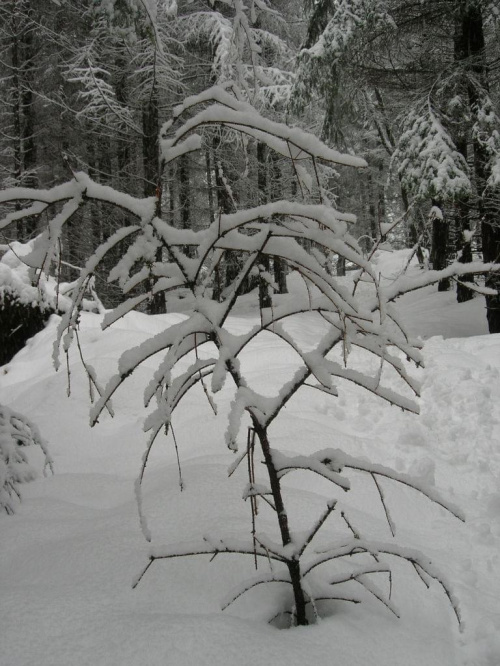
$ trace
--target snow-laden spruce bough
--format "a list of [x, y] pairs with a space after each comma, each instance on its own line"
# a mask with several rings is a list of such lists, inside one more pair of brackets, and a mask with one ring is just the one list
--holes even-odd
[[[383, 287], [378, 275], [347, 229], [354, 218], [323, 203], [279, 201], [220, 216], [204, 231], [175, 229], [157, 215], [156, 198], [138, 199], [92, 181], [86, 174], [76, 173], [73, 180], [45, 191], [17, 188], [0, 192], [0, 203], [21, 202], [27, 206], [10, 214], [0, 224], [1, 228], [23, 217], [55, 212], [25, 261], [38, 270], [47, 270], [56, 258], [64, 225], [89, 199], [105, 202], [128, 211], [137, 221], [115, 232], [90, 257], [78, 281], [71, 305], [61, 319], [53, 355], [57, 366], [61, 346], [66, 354], [77, 334], [78, 318], [85, 289], [102, 259], [124, 241], [128, 243], [108, 277], [119, 284], [127, 299], [103, 318], [103, 329], [161, 292], [167, 303], [189, 290], [193, 306], [187, 317], [122, 355], [116, 375], [102, 388], [93, 368], [86, 364], [90, 383], [100, 393], [90, 415], [94, 425], [105, 408], [112, 414], [111, 397], [132, 372], [155, 353], [164, 355], [143, 395], [146, 407], [154, 405], [144, 424], [149, 437], [136, 487], [141, 526], [151, 546], [148, 563], [135, 585], [156, 560], [192, 555], [230, 553], [252, 557], [264, 567], [227, 598], [227, 606], [248, 590], [265, 583], [278, 582], [291, 588], [290, 606], [282, 610], [290, 625], [305, 625], [318, 616], [318, 603], [335, 599], [359, 604], [363, 597], [344, 593], [341, 583], [352, 580], [397, 615], [391, 596], [391, 562], [403, 558], [428, 587], [433, 579], [442, 587], [460, 623], [460, 613], [449, 583], [422, 553], [401, 547], [394, 541], [365, 539], [357, 530], [342, 499], [350, 489], [350, 473], [362, 474], [375, 486], [391, 532], [395, 537], [395, 527], [384, 493], [384, 484], [392, 482], [409, 486], [462, 521], [462, 513], [422, 482], [354, 457], [334, 447], [308, 455], [287, 455], [273, 448], [268, 431], [275, 418], [286, 418], [283, 410], [297, 392], [315, 390], [336, 397], [336, 380], [353, 382], [403, 410], [419, 411], [409, 394], [419, 395], [419, 385], [407, 371], [408, 361], [421, 365], [419, 346], [410, 341], [390, 302], [401, 294], [450, 276], [498, 270], [499, 266], [455, 263], [442, 271], [427, 271], [411, 277], [403, 275]], [[236, 540], [229, 535], [207, 536], [191, 543], [154, 544], [142, 507], [141, 486], [152, 447], [160, 434], [168, 436], [175, 411], [191, 388], [201, 385], [215, 413], [214, 396], [229, 378], [236, 388], [226, 433], [226, 445], [236, 453], [230, 475], [240, 466], [248, 477], [243, 494], [252, 506], [252, 522], [248, 540]], [[162, 139], [163, 165], [202, 146], [204, 126], [221, 125], [250, 136], [291, 161], [297, 179], [303, 178], [305, 163], [317, 178], [317, 163], [328, 162], [362, 169], [363, 160], [336, 152], [308, 133], [264, 118], [251, 106], [234, 98], [227, 90], [216, 87], [185, 101], [164, 128]], [[261, 310], [260, 322], [246, 335], [234, 336], [226, 325], [244, 281], [255, 273], [272, 293], [274, 283], [261, 258], [280, 259], [308, 285], [305, 299], [283, 300]], [[275, 335], [293, 350], [300, 362], [294, 376], [271, 398], [256, 392], [242, 370], [238, 357], [262, 333]], [[282, 485], [283, 476], [301, 470], [316, 474], [332, 483], [332, 497], [314, 523], [299, 535], [292, 532]], [[303, 313], [313, 313], [321, 324], [315, 347], [305, 352], [295, 340], [287, 323]], [[220, 303], [212, 299], [214, 277], [228, 250], [241, 256], [237, 277], [223, 294]], [[339, 255], [359, 268], [353, 293], [324, 270], [329, 254]], [[350, 348], [359, 347], [378, 359], [378, 370], [371, 374], [350, 367]], [[258, 532], [257, 502], [260, 510], [275, 514], [277, 536]], [[331, 530], [333, 544], [328, 548], [315, 548], [315, 538], [320, 530]], [[389, 372], [397, 374], [406, 394], [389, 389], [383, 382]], [[371, 296], [360, 302], [355, 291], [360, 280], [371, 285]], [[383, 571], [389, 579], [387, 592], [374, 583]], [[263, 461], [267, 479], [256, 478], [256, 461]], [[241, 425], [244, 414], [249, 421], [247, 430]], [[349, 573], [337, 565], [350, 563]], [[162, 261], [156, 260], [161, 247]]]

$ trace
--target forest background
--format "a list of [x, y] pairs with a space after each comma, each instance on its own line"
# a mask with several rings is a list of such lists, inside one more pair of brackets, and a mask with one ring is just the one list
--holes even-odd
[[[201, 2], [134, 0], [20, 2], [1, 4], [2, 73], [1, 190], [0, 287], [0, 364], [4, 365], [55, 310], [62, 314], [55, 344], [66, 351], [68, 394], [72, 393], [69, 348], [73, 340], [87, 373], [91, 398], [95, 388], [101, 396], [92, 410], [92, 424], [112, 410], [109, 398], [129, 376], [158, 352], [167, 352], [145, 393], [146, 405], [154, 397], [158, 405], [143, 426], [151, 432], [136, 489], [141, 526], [148, 542], [152, 539], [142, 507], [142, 480], [156, 435], [170, 433], [172, 411], [198, 381], [215, 416], [217, 409], [203, 378], [212, 375], [211, 392], [221, 391], [228, 372], [236, 385], [225, 442], [235, 451], [244, 410], [251, 418], [246, 449], [249, 483], [244, 493], [252, 508], [252, 545], [207, 540], [201, 551], [151, 549], [143, 575], [155, 560], [222, 552], [273, 558], [288, 569], [287, 579], [259, 575], [243, 593], [264, 582], [292, 583], [294, 602], [274, 616], [302, 626], [318, 618], [314, 600], [360, 602], [309, 589], [306, 577], [319, 562], [302, 567], [302, 555], [337, 504], [331, 501], [299, 544], [288, 527], [281, 479], [290, 469], [318, 473], [347, 492], [350, 484], [338, 474], [346, 467], [372, 475], [393, 537], [396, 530], [375, 476], [381, 475], [414, 488], [461, 519], [462, 513], [440, 499], [428, 484], [411, 482], [405, 475], [334, 449], [290, 458], [271, 449], [267, 429], [300, 388], [306, 387], [337, 395], [330, 376], [350, 382], [403, 409], [418, 412], [418, 405], [380, 382], [387, 363], [417, 397], [421, 387], [406, 371], [403, 359], [424, 362], [389, 303], [401, 294], [438, 281], [441, 293], [455, 288], [460, 305], [481, 293], [485, 298], [489, 332], [500, 332], [498, 279], [500, 176], [498, 10], [495, 3], [477, 0], [408, 3], [377, 0], [323, 0], [302, 3], [229, 0]], [[79, 310], [97, 310], [105, 327], [134, 313], [150, 332], [163, 321], [168, 328], [124, 353], [103, 393], [81, 347], [79, 335], [96, 316]], [[296, 352], [302, 365], [272, 399], [249, 388], [240, 367], [240, 352], [261, 333], [264, 340], [270, 331]], [[12, 514], [20, 482], [31, 478], [22, 446], [38, 442], [49, 466], [53, 463], [35, 425], [8, 406], [0, 409], [3, 493], [0, 504]], [[329, 581], [332, 586], [377, 573], [389, 573], [388, 599], [361, 584], [399, 618], [392, 604], [392, 570], [381, 567], [372, 546], [358, 545], [359, 535], [342, 511], [353, 544], [347, 555], [369, 555], [378, 562]], [[447, 583], [418, 553], [376, 542], [377, 551], [405, 560], [441, 584], [462, 627], [460, 610]], [[256, 328], [240, 336], [224, 326], [240, 295], [254, 294]], [[257, 499], [272, 494], [281, 537], [278, 545], [256, 533]], [[314, 350], [297, 342], [279, 320], [303, 316], [319, 335], [318, 315], [329, 329]], [[254, 482], [253, 461], [255, 439], [260, 441], [271, 488]], [[383, 273], [378, 249], [405, 258], [397, 273]], [[381, 361], [373, 376], [364, 361], [359, 372], [353, 345]], [[4, 369], [7, 386], [15, 379], [16, 359]], [[216, 346], [216, 358], [198, 356], [203, 344]], [[360, 283], [361, 301], [373, 289], [366, 309], [353, 300]], [[193, 363], [185, 373], [178, 364], [191, 353]], [[245, 362], [253, 373], [257, 346]], [[401, 358], [387, 354], [388, 346], [399, 350]], [[484, 447], [475, 435], [466, 444]], [[327, 561], [345, 556], [334, 549]], [[301, 277], [306, 290], [297, 301]], [[123, 252], [126, 237], [137, 233]], [[301, 418], [303, 408], [289, 411]], [[353, 291], [344, 287], [354, 277]], [[199, 416], [199, 404], [189, 414]]]
[[[5, 0], [0, 7], [0, 187], [50, 187], [83, 169], [96, 181], [136, 196], [157, 196], [158, 210], [174, 227], [202, 230], [221, 214], [279, 199], [301, 200], [304, 195], [357, 215], [353, 233], [368, 254], [375, 242], [389, 240], [394, 248], [412, 247], [421, 261], [441, 270], [454, 258], [465, 263], [482, 254], [486, 262], [496, 261], [499, 253], [500, 149], [500, 94], [499, 9], [489, 0], [449, 0], [414, 2], [403, 0], [281, 0], [251, 2], [248, 8], [224, 1], [126, 0]], [[235, 81], [240, 92], [265, 116], [314, 132], [336, 148], [366, 158], [368, 167], [354, 172], [343, 167], [319, 166], [316, 174], [275, 154], [257, 141], [243, 140], [231, 130], [205, 126], [202, 151], [186, 154], [164, 169], [160, 159], [159, 139], [163, 125], [179, 102], [214, 85], [234, 87]], [[77, 212], [65, 227], [60, 266], [63, 279], [74, 280], [90, 251], [127, 222], [127, 214], [94, 201]], [[28, 241], [41, 231], [44, 219], [26, 218], [1, 233], [0, 242]], [[97, 289], [106, 306], [114, 306], [121, 298], [119, 287], [107, 284], [101, 277], [115, 257], [109, 255], [97, 273]], [[489, 332], [500, 332], [498, 300], [492, 291], [487, 296]], [[232, 281], [235, 273], [229, 262], [221, 271], [214, 295]], [[331, 254], [324, 268], [342, 276], [346, 269], [344, 259]], [[457, 300], [466, 301], [478, 287], [471, 282], [458, 282]], [[272, 267], [279, 291], [287, 290], [283, 266], [276, 260]], [[161, 295], [149, 302], [150, 313], [165, 311]], [[486, 288], [496, 288], [496, 277], [486, 276]], [[441, 280], [439, 289], [451, 289], [450, 280]], [[401, 216], [404, 222], [387, 232]]]

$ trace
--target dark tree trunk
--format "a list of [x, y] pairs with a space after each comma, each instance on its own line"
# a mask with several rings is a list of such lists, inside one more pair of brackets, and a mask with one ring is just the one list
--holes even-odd
[[385, 188], [383, 184], [384, 178], [384, 173], [383, 162], [381, 161], [378, 167], [379, 175], [379, 181], [377, 185], [378, 192], [377, 199], [377, 213], [378, 227], [380, 231], [380, 224], [385, 223], [386, 219], [386, 209], [385, 192]]
[[[156, 196], [156, 215], [161, 216], [161, 179], [159, 157], [159, 123], [158, 94], [156, 85], [153, 85], [150, 96], [142, 111], [143, 149], [144, 189], [144, 196]], [[160, 314], [166, 312], [166, 308], [164, 294], [160, 293], [152, 296], [149, 307], [150, 314]], [[155, 259], [158, 263], [162, 261], [162, 248], [158, 247]], [[151, 279], [150, 290], [154, 288], [154, 279]]]
[[208, 145], [205, 150], [206, 173], [207, 183], [208, 208], [209, 210], [209, 223], [212, 224], [215, 220], [215, 212], [213, 190], [213, 171], [211, 150]]
[[191, 192], [190, 183], [189, 157], [186, 155], [182, 155], [179, 159], [179, 192], [180, 214], [180, 229], [187, 229], [191, 228], [191, 205], [190, 196]]
[[[441, 270], [447, 267], [448, 253], [449, 222], [446, 218], [441, 204], [433, 199], [433, 206], [441, 211], [441, 215], [436, 214], [432, 218], [432, 243], [430, 259], [434, 270]], [[450, 287], [450, 280], [446, 278], [439, 281], [438, 286], [438, 291], [448, 291]]]
[[[470, 220], [469, 201], [461, 200], [456, 203], [455, 221], [456, 239], [456, 246], [458, 261], [462, 263], [468, 263], [472, 261], [472, 247], [470, 235]], [[469, 57], [469, 40], [467, 23], [461, 13], [457, 13], [455, 20], [454, 43], [454, 60], [462, 67]], [[458, 126], [456, 133], [455, 142], [457, 149], [462, 155], [466, 162], [468, 157], [466, 128]], [[472, 299], [475, 293], [459, 281], [457, 287], [457, 301], [461, 303]], [[467, 96], [467, 88], [464, 84], [462, 91]], [[462, 5], [460, 9], [464, 10], [466, 6]]]
[[[131, 142], [128, 136], [124, 134], [116, 136], [116, 156], [117, 166], [116, 173], [113, 173], [115, 182], [114, 184], [118, 189], [135, 195], [140, 194], [134, 186], [133, 180], [130, 176], [129, 172], [131, 156]], [[117, 59], [116, 65], [117, 70], [124, 73], [118, 81], [116, 85], [116, 95], [117, 101], [121, 104], [126, 105], [128, 101], [125, 86], [125, 81], [126, 63], [121, 54]], [[117, 211], [114, 223], [114, 228], [126, 226], [128, 219], [127, 213]], [[118, 261], [119, 257], [119, 247], [115, 247], [111, 254], [111, 261]]]
[[[34, 188], [38, 187], [38, 179], [36, 174], [37, 160], [37, 147], [35, 137], [35, 97], [33, 91], [35, 79], [35, 52], [33, 26], [29, 25], [28, 30], [24, 32], [22, 41], [23, 51], [22, 76], [23, 80], [22, 99], [23, 129], [22, 129], [24, 186]], [[33, 217], [25, 219], [26, 232], [29, 237], [35, 236], [37, 229], [37, 217]], [[32, 9], [28, 9], [28, 15], [31, 24]]]
[[[485, 262], [494, 262], [498, 263], [500, 260], [500, 232], [498, 218], [498, 211], [495, 207], [492, 201], [487, 199], [484, 203], [484, 210], [482, 230], [483, 258]], [[500, 295], [486, 295], [486, 300], [488, 327], [490, 333], [500, 333]], [[488, 274], [485, 281], [486, 287], [500, 291], [500, 276], [493, 274]]]
[[[132, 193], [130, 174], [128, 173], [131, 157], [131, 139], [124, 134], [117, 136], [117, 155], [118, 171], [117, 176], [118, 184], [118, 188]], [[128, 102], [126, 88], [127, 68], [127, 64], [122, 54], [119, 54], [116, 60], [116, 68], [121, 74], [116, 84], [116, 98], [119, 103], [125, 106]]]
[[[459, 263], [469, 263], [473, 261], [472, 250], [472, 240], [470, 232], [470, 206], [468, 201], [464, 200], [459, 200], [455, 206], [455, 216], [456, 248]], [[474, 296], [474, 291], [467, 287], [462, 281], [457, 282], [457, 289], [456, 294], [457, 298], [457, 302], [462, 303], [471, 300]], [[467, 141], [464, 134], [456, 140], [457, 148], [466, 160], [467, 158]], [[468, 280], [474, 281], [472, 276], [471, 276]]]
[[[258, 205], [267, 203], [269, 198], [268, 189], [267, 164], [266, 162], [267, 154], [267, 148], [264, 143], [258, 142], [257, 147], [257, 165], [258, 171], [257, 175], [258, 195]], [[272, 301], [270, 290], [270, 286], [264, 278], [260, 276], [258, 285], [259, 301], [259, 306], [261, 309], [271, 307]], [[258, 258], [259, 269], [266, 271], [269, 275], [270, 267], [270, 260], [268, 255], [261, 254]]]
[[[467, 59], [468, 68], [474, 76], [479, 85], [469, 80], [468, 86], [469, 102], [474, 121], [478, 119], [482, 104], [481, 88], [486, 94], [488, 90], [488, 75], [484, 49], [485, 44], [482, 13], [480, 3], [461, 1], [458, 20], [461, 24], [461, 30], [456, 29], [457, 36], [454, 50], [462, 52]], [[500, 255], [500, 222], [497, 208], [494, 201], [494, 193], [488, 190], [486, 186], [490, 173], [490, 161], [486, 146], [474, 136], [473, 146], [474, 150], [474, 169], [479, 200], [479, 212], [481, 221], [483, 257], [485, 262], [498, 262]], [[500, 332], [500, 295], [486, 296], [487, 319], [490, 334]], [[490, 273], [486, 279], [486, 287], [500, 291], [500, 276]]]
[[410, 247], [417, 246], [416, 253], [417, 258], [420, 265], [423, 266], [425, 260], [418, 228], [414, 215], [410, 213], [410, 207], [407, 189], [402, 185], [400, 177], [401, 195], [404, 211], [407, 215], [408, 233], [408, 240]]
[[[22, 140], [21, 135], [22, 119], [21, 96], [21, 89], [19, 63], [20, 63], [19, 42], [18, 34], [14, 34], [11, 46], [12, 80], [11, 99], [13, 118], [13, 175], [17, 185], [21, 185], [22, 165]], [[25, 237], [24, 225], [23, 221], [17, 221], [17, 238], [21, 240]], [[20, 209], [19, 204], [16, 204], [16, 210]]]
[[[279, 162], [279, 156], [272, 151], [269, 157], [271, 164], [271, 182], [270, 186], [271, 192], [271, 200], [273, 201], [278, 200], [283, 198], [283, 183], [282, 174]], [[287, 280], [287, 264], [279, 257], [273, 257], [273, 264], [274, 280], [278, 289], [278, 294], [283, 294], [288, 293]]]
[[278, 257], [275, 257], [273, 261], [274, 276], [274, 280], [278, 288], [278, 293], [283, 294], [288, 293], [287, 279], [287, 266], [285, 262]]
[[[223, 259], [219, 264], [215, 272], [213, 298], [218, 301], [221, 300], [223, 289], [231, 284], [236, 278], [239, 272], [240, 266], [240, 258], [238, 252], [226, 251]], [[224, 181], [228, 179], [227, 173], [222, 174], [222, 164], [216, 157], [221, 142], [219, 138], [214, 137], [213, 144], [213, 151], [215, 158], [215, 182], [217, 194], [218, 209], [220, 214], [229, 214], [236, 211], [235, 205]]]
[[[14, 163], [13, 174], [18, 186], [37, 187], [38, 181], [34, 171], [37, 165], [37, 148], [35, 138], [35, 115], [33, 86], [35, 77], [34, 26], [31, 19], [32, 11], [28, 6], [20, 8], [21, 12], [19, 16], [15, 16], [10, 26], [12, 37], [10, 48], [11, 62], [11, 111], [13, 115], [13, 134], [12, 138]], [[33, 237], [37, 227], [36, 217], [26, 219], [19, 223], [17, 229], [19, 238]]]
[[[253, 418], [253, 425], [261, 446], [263, 452], [265, 464], [268, 472], [273, 499], [276, 512], [283, 546], [290, 544], [292, 540], [289, 526], [287, 513], [284, 505], [280, 480], [273, 462], [271, 449], [266, 428], [259, 424], [257, 420]], [[297, 625], [303, 626], [308, 624], [306, 613], [306, 597], [302, 585], [302, 578], [299, 560], [294, 558], [284, 560], [288, 569], [294, 597], [295, 615]]]
[[369, 202], [368, 209], [370, 229], [370, 235], [375, 242], [379, 235], [379, 231], [377, 223], [377, 213], [375, 201], [375, 190], [372, 173], [370, 169], [368, 169], [367, 177], [368, 179], [368, 196]]
[[[472, 262], [472, 246], [470, 234], [469, 208], [466, 202], [458, 202], [456, 205], [455, 221], [456, 225], [456, 245], [458, 261], [462, 263], [468, 263]], [[474, 295], [474, 291], [470, 289], [462, 282], [458, 282], [457, 287], [457, 300], [459, 303], [466, 302], [472, 299]], [[473, 280], [472, 277], [467, 279]]]
[[[101, 215], [99, 215], [99, 204], [96, 202], [91, 202], [90, 205], [91, 227], [93, 246], [98, 246], [102, 243], [104, 239]], [[89, 131], [89, 139], [87, 145], [87, 157], [89, 176], [94, 180], [98, 181], [99, 177], [96, 159], [96, 148], [93, 136]]]
[[143, 151], [144, 193], [145, 196], [156, 196], [159, 179], [159, 141], [158, 137], [159, 131], [158, 101], [156, 88], [154, 87], [149, 98], [142, 108]]

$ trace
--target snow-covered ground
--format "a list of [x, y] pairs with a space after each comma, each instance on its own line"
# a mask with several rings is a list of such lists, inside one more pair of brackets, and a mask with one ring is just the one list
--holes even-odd
[[[55, 374], [50, 362], [55, 320], [0, 372], [0, 402], [25, 413], [39, 425], [55, 461], [56, 475], [23, 486], [23, 500], [14, 516], [0, 515], [0, 666], [166, 666], [249, 666], [254, 664], [331, 666], [335, 664], [379, 666], [500, 666], [500, 336], [487, 336], [483, 298], [457, 306], [452, 294], [438, 294], [430, 288], [407, 296], [399, 304], [411, 332], [427, 340], [424, 350], [426, 369], [414, 371], [423, 381], [420, 416], [403, 413], [353, 385], [343, 387], [337, 399], [307, 389], [297, 396], [272, 428], [273, 447], [304, 453], [330, 446], [423, 477], [467, 513], [465, 525], [411, 490], [384, 485], [397, 530], [398, 543], [419, 548], [446, 574], [462, 607], [464, 628], [461, 634], [447, 598], [435, 583], [428, 591], [409, 566], [397, 566], [392, 597], [402, 611], [400, 620], [371, 597], [360, 605], [340, 604], [316, 625], [283, 632], [266, 624], [286, 592], [280, 586], [260, 586], [222, 612], [219, 604], [233, 586], [252, 575], [252, 559], [220, 554], [211, 564], [207, 556], [156, 562], [134, 591], [130, 585], [147, 562], [148, 547], [139, 529], [133, 486], [144, 448], [142, 392], [149, 375], [143, 368], [126, 383], [114, 400], [116, 418], [104, 415], [92, 430], [88, 425], [88, 385], [75, 352], [71, 358], [71, 395], [66, 397], [68, 377], [64, 369]], [[174, 447], [170, 438], [157, 446], [146, 479], [145, 506], [155, 544], [205, 535], [249, 534], [251, 508], [240, 499], [246, 482], [245, 469], [227, 479], [227, 467], [235, 458], [225, 447], [223, 435], [231, 389], [228, 385], [217, 397], [221, 413], [215, 418], [201, 390], [195, 390], [174, 419], [186, 490], [180, 493]], [[117, 323], [113, 331], [100, 332], [100, 316], [83, 313], [81, 337], [84, 354], [103, 379], [113, 374], [120, 351], [137, 344], [182, 314], [149, 317], [134, 313]], [[353, 475], [353, 488], [346, 500], [357, 527], [388, 542], [391, 537], [374, 487]], [[283, 379], [290, 370], [290, 359], [271, 335], [262, 337], [245, 360], [248, 374], [267, 387], [276, 372]], [[288, 483], [287, 496], [296, 526], [321, 511], [332, 490], [312, 477], [298, 475]], [[243, 302], [231, 323], [233, 330], [246, 330], [256, 314]], [[314, 334], [314, 320], [303, 316], [296, 325], [304, 341]], [[391, 270], [387, 258], [379, 260], [382, 272]]]

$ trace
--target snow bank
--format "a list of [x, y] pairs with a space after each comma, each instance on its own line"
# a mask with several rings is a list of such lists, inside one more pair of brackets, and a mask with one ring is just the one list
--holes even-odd
[[[500, 387], [500, 336], [431, 339], [424, 350], [426, 369], [418, 372], [422, 382], [421, 417], [404, 414], [351, 384], [339, 386], [338, 399], [306, 389], [288, 405], [285, 419], [273, 425], [272, 445], [291, 457], [333, 447], [389, 466], [401, 474], [416, 474], [466, 511], [468, 522], [464, 525], [410, 491], [396, 490], [390, 480], [383, 486], [402, 545], [423, 550], [450, 580], [463, 608], [466, 631], [460, 636], [445, 595], [433, 585], [428, 591], [413, 572], [398, 566], [393, 581], [393, 600], [402, 613], [400, 621], [374, 600], [359, 605], [337, 602], [330, 615], [316, 626], [281, 633], [266, 624], [266, 618], [288, 592], [282, 584], [266, 590], [262, 585], [221, 614], [219, 602], [230, 588], [253, 573], [253, 561], [220, 554], [210, 565], [207, 556], [155, 563], [134, 592], [130, 584], [147, 561], [147, 548], [138, 528], [133, 487], [144, 445], [142, 392], [156, 359], [152, 358], [115, 396], [116, 419], [104, 413], [97, 428], [88, 427], [88, 385], [75, 350], [70, 351], [71, 395], [66, 397], [67, 374], [52, 372], [50, 354], [57, 318], [1, 371], [0, 402], [28, 413], [51, 443], [56, 476], [27, 485], [23, 502], [15, 517], [0, 516], [2, 535], [0, 546], [2, 661], [9, 666], [83, 666], [90, 663], [126, 666], [168, 664], [179, 666], [249, 666], [257, 662], [291, 666], [307, 663], [329, 666], [334, 662], [375, 666], [497, 666], [500, 662], [499, 579], [495, 574], [500, 565]], [[248, 539], [251, 508], [240, 498], [248, 480], [239, 469], [228, 481], [226, 469], [235, 457], [224, 448], [223, 433], [233, 390], [227, 381], [218, 395], [219, 417], [214, 416], [201, 389], [194, 392], [174, 421], [186, 490], [179, 492], [176, 460], [171, 438], [152, 457], [143, 499], [155, 543], [229, 533]], [[149, 317], [133, 312], [102, 333], [100, 316], [83, 312], [80, 335], [83, 353], [104, 380], [114, 373], [121, 352], [183, 318], [177, 314]], [[331, 501], [332, 485], [305, 472], [291, 476], [286, 488], [296, 534]], [[273, 336], [263, 336], [242, 358], [248, 377], [265, 387], [271, 372], [285, 377], [294, 373], [294, 356]], [[412, 293], [403, 304], [413, 333], [453, 332], [452, 306], [427, 290], [419, 297]], [[353, 473], [349, 517], [365, 534], [390, 533], [375, 489]], [[317, 323], [304, 314], [293, 324], [293, 336], [307, 347]], [[244, 312], [228, 324], [234, 336], [247, 334], [255, 323], [253, 315]], [[466, 332], [474, 329], [475, 309], [482, 299], [476, 299], [459, 311]], [[261, 511], [261, 529], [273, 538], [272, 524]], [[424, 315], [430, 308], [434, 315], [428, 324]]]

